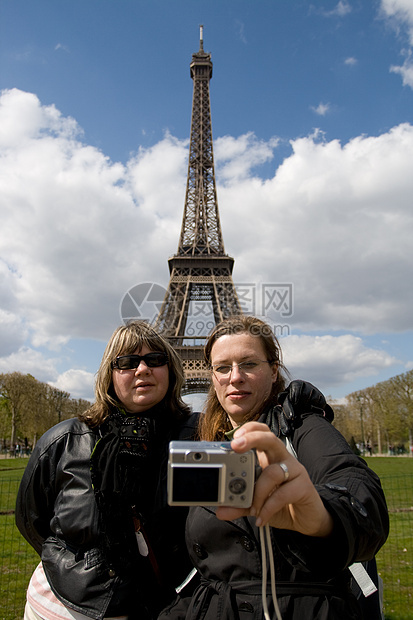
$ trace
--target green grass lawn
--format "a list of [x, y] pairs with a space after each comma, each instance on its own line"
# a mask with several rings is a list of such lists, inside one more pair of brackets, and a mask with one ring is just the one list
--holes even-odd
[[413, 458], [407, 457], [370, 457], [365, 459], [370, 467], [380, 476], [388, 505], [390, 516], [390, 534], [386, 543], [377, 555], [378, 571], [383, 580], [384, 586], [385, 618], [389, 620], [413, 620], [413, 614]]
[[20, 534], [17, 529], [14, 522], [14, 509], [16, 496], [19, 483], [28, 459], [24, 458], [1, 458], [0, 463], [0, 620], [17, 620], [23, 618], [23, 614], [25, 602], [25, 594], [30, 576], [39, 559], [37, 555]]
[[[403, 457], [369, 457], [365, 459], [370, 467], [380, 476], [388, 504], [390, 516], [390, 534], [388, 540], [377, 556], [378, 569], [384, 584], [385, 620], [413, 620], [413, 458]], [[32, 572], [39, 560], [37, 555], [21, 536], [14, 524], [14, 504], [19, 483], [27, 462], [26, 458], [0, 459], [0, 620], [20, 620], [23, 616], [25, 600], [25, 591]]]

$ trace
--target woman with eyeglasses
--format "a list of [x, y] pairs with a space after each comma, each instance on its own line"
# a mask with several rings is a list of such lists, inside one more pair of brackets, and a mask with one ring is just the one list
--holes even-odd
[[166, 501], [166, 468], [169, 440], [185, 439], [192, 434], [189, 408], [183, 402], [180, 395], [184, 380], [181, 361], [171, 346], [144, 322], [133, 322], [117, 329], [108, 343], [97, 375], [95, 388], [96, 402], [77, 419], [66, 420], [49, 430], [36, 444], [22, 479], [16, 506], [16, 523], [22, 534], [41, 556], [41, 562], [34, 572], [28, 589], [25, 619], [59, 620], [109, 617], [148, 620], [157, 616], [158, 611], [175, 596], [174, 588], [182, 582], [191, 567], [185, 548], [184, 527], [187, 510], [168, 507]]
[[[191, 598], [180, 597], [159, 616], [163, 620], [261, 620], [265, 618], [289, 620], [354, 620], [379, 618], [374, 615], [365, 616], [350, 588], [354, 586], [349, 566], [372, 558], [386, 540], [389, 525], [386, 504], [378, 477], [352, 452], [344, 439], [331, 423], [333, 415], [321, 394], [292, 411], [290, 399], [295, 389], [301, 390], [301, 382], [293, 382], [288, 395], [285, 391], [285, 371], [278, 342], [268, 325], [253, 316], [227, 318], [213, 330], [205, 346], [205, 358], [211, 369], [211, 384], [204, 415], [200, 418], [199, 435], [201, 440], [220, 441], [232, 439], [231, 446], [237, 454], [256, 449], [262, 472], [256, 481], [252, 506], [247, 509], [228, 507], [196, 506], [190, 508], [186, 528], [187, 548], [201, 581]], [[270, 556], [265, 554], [265, 541], [273, 555], [276, 597], [271, 584]], [[368, 580], [363, 565], [357, 564], [353, 570]], [[268, 531], [269, 541], [260, 534]]]

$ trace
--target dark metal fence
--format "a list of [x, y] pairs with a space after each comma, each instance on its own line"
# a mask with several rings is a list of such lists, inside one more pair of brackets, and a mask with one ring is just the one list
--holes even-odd
[[400, 474], [398, 475], [381, 475], [381, 481], [387, 500], [390, 518], [390, 533], [387, 541], [377, 555], [377, 564], [379, 574], [383, 580], [384, 592], [384, 608], [386, 620], [413, 620], [413, 474]]
[[[413, 620], [413, 474], [382, 477], [382, 484], [388, 500], [391, 528], [389, 539], [377, 556], [378, 571], [383, 580], [385, 617], [390, 620]], [[0, 477], [0, 620], [22, 620], [25, 601], [25, 593], [31, 574], [39, 560], [37, 555], [21, 536], [14, 523], [14, 506], [18, 485], [23, 471], [20, 469], [3, 471]]]

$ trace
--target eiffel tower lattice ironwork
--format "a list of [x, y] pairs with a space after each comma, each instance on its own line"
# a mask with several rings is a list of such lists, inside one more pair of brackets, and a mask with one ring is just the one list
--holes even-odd
[[200, 50], [191, 57], [190, 72], [193, 83], [193, 99], [187, 185], [183, 218], [178, 251], [169, 260], [170, 281], [161, 309], [154, 325], [169, 340], [183, 360], [186, 380], [184, 391], [188, 393], [205, 392], [209, 384], [209, 373], [203, 358], [203, 344], [207, 333], [198, 333], [198, 327], [202, 322], [194, 320], [192, 329], [188, 329], [188, 320], [191, 314], [191, 305], [209, 303], [215, 325], [229, 315], [242, 313], [232, 278], [234, 259], [225, 254], [218, 207], [214, 166], [209, 86], [212, 75], [211, 55], [203, 50], [203, 26], [200, 30]]

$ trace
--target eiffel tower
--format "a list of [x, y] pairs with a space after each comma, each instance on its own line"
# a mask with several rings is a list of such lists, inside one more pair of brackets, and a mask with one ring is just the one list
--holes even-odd
[[[214, 166], [209, 87], [212, 71], [211, 55], [203, 50], [203, 26], [200, 26], [200, 50], [193, 54], [189, 72], [193, 81], [193, 98], [188, 171], [185, 202], [178, 252], [168, 260], [170, 279], [167, 292], [154, 327], [169, 340], [183, 361], [186, 380], [184, 393], [207, 392], [209, 385], [209, 373], [203, 358], [203, 344], [207, 334], [213, 326], [229, 315], [242, 313], [232, 278], [234, 259], [225, 254], [218, 208]], [[196, 306], [200, 307], [209, 304], [212, 319], [205, 323], [196, 319]]]

